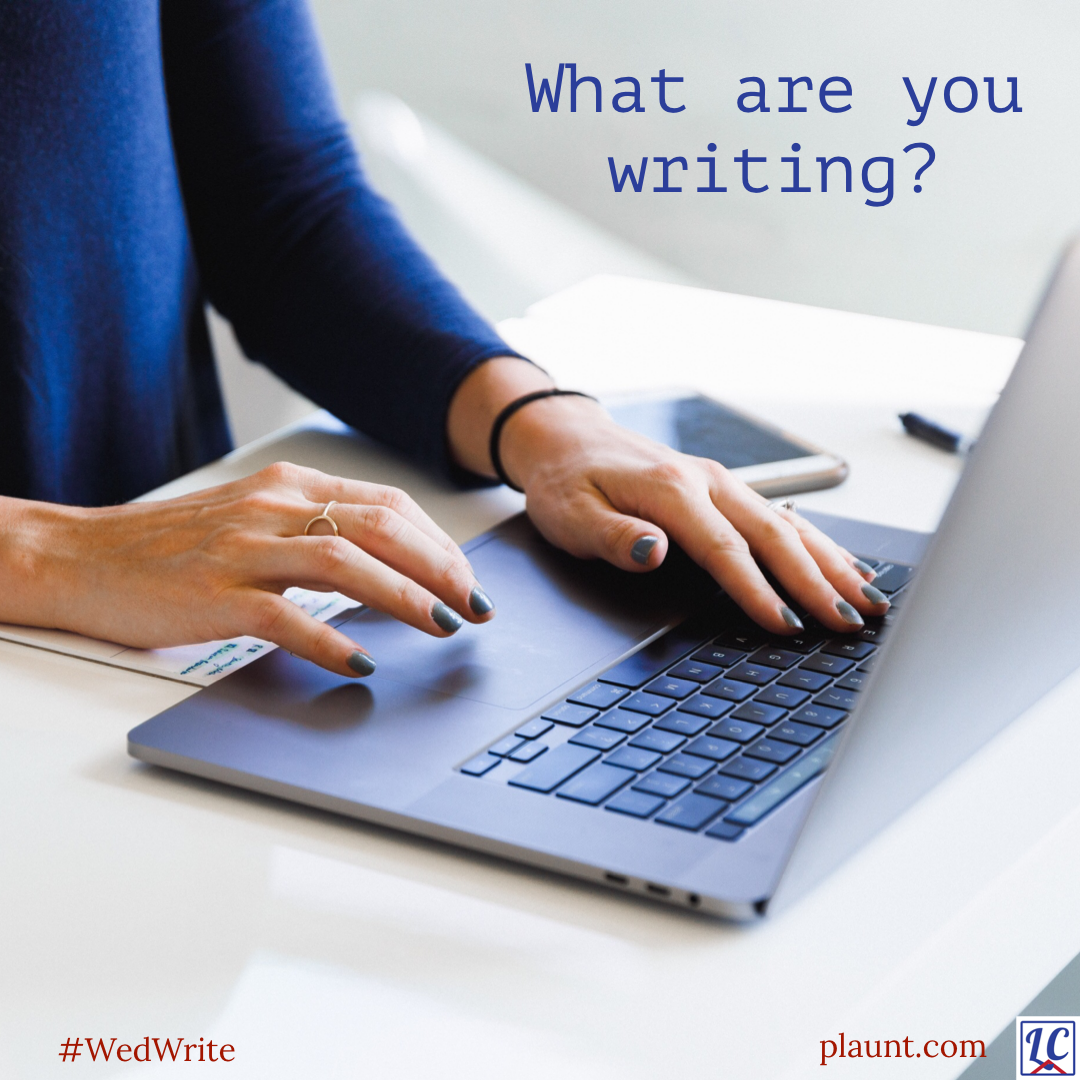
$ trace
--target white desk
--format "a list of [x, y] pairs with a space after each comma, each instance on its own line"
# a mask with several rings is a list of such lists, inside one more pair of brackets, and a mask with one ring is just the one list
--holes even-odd
[[[761, 927], [737, 928], [404, 836], [140, 766], [125, 756], [126, 730], [191, 692], [180, 685], [14, 645], [0, 648], [0, 1076], [52, 1076], [66, 1036], [202, 1036], [237, 1047], [230, 1075], [249, 1077], [621, 1078], [819, 1075], [819, 1040], [834, 1037], [991, 1039], [1080, 948], [1080, 787], [1078, 783], [1080, 682], [1075, 677], [1019, 720], [798, 906]], [[853, 476], [842, 488], [804, 498], [807, 505], [917, 527], [932, 527], [956, 475], [956, 461], [897, 434], [895, 412], [910, 408], [969, 417], [990, 402], [1018, 349], [1015, 341], [669, 287], [599, 279], [544, 302], [503, 330], [569, 384], [597, 390], [690, 383], [757, 410], [849, 456]], [[318, 417], [304, 428], [251, 447], [170, 487], [177, 491], [239, 475], [280, 457], [410, 488], [459, 541], [521, 506], [509, 491], [451, 494]], [[887, 1075], [955, 1076], [967, 1063], [940, 1059], [877, 1063]], [[877, 1075], [872, 1063], [834, 1062], [828, 1074]]]

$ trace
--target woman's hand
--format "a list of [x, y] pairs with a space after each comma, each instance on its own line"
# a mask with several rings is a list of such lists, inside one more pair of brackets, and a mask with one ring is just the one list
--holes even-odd
[[[785, 604], [761, 571], [766, 566], [796, 603], [833, 631], [851, 631], [863, 625], [863, 616], [884, 614], [888, 599], [870, 584], [874, 572], [794, 512], [774, 509], [763, 498], [713, 460], [686, 456], [615, 424], [598, 404], [580, 397], [551, 397], [532, 402], [509, 418], [500, 439], [500, 455], [506, 473], [526, 492], [528, 513], [547, 540], [580, 557], [600, 557], [628, 571], [647, 571], [662, 564], [670, 539], [676, 541], [758, 623], [774, 633], [793, 634], [803, 627], [798, 614]], [[508, 358], [485, 363], [464, 382], [452, 404], [448, 431], [459, 461], [475, 471], [493, 473], [485, 444], [469, 432], [488, 431], [499, 408], [514, 398], [552, 384], [540, 370]], [[476, 414], [492, 414], [485, 427]]]
[[[59, 628], [139, 647], [156, 647], [250, 635], [273, 642], [340, 675], [366, 675], [375, 670], [375, 660], [342, 633], [308, 615], [280, 594], [290, 586], [339, 592], [439, 638], [451, 635], [467, 620], [476, 624], [491, 618], [494, 609], [459, 548], [407, 495], [398, 489], [342, 479], [288, 464], [275, 464], [246, 479], [176, 499], [97, 509], [84, 509], [10, 499], [0, 500], [0, 566], [6, 585], [0, 603], [0, 621]], [[313, 527], [320, 535], [303, 536], [306, 524], [331, 502], [340, 537], [326, 521]]]

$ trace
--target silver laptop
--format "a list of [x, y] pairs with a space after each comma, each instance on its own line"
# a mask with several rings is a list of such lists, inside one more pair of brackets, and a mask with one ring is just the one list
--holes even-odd
[[489, 853], [667, 903], [737, 919], [754, 919], [803, 893], [1080, 664], [1080, 509], [1072, 496], [1080, 462], [1080, 251], [1074, 244], [1063, 259], [1009, 383], [984, 430], [934, 537], [821, 515], [806, 515], [852, 551], [874, 563], [894, 608], [858, 634], [835, 636], [812, 623], [796, 638], [772, 637], [750, 623], [701, 571], [674, 551], [660, 571], [640, 576], [573, 559], [547, 545], [521, 516], [466, 545], [468, 557], [499, 606], [496, 621], [439, 641], [367, 609], [339, 624], [381, 659], [377, 675], [362, 682], [345, 680], [278, 650], [132, 730], [128, 751], [143, 761]]

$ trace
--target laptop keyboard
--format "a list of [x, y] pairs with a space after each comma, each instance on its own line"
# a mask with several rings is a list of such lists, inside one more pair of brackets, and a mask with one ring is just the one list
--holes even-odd
[[908, 565], [865, 559], [878, 573], [873, 583], [893, 601], [889, 613], [851, 634], [836, 635], [804, 615], [805, 631], [791, 637], [770, 636], [731, 604], [712, 615], [688, 620], [501, 739], [459, 768], [461, 773], [674, 828], [732, 843], [825, 769], [834, 751], [838, 732], [857, 703], [881, 642], [915, 570]]

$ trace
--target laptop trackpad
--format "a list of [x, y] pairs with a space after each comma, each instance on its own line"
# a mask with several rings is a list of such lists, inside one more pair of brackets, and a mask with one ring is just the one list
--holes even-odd
[[465, 548], [477, 578], [497, 606], [495, 620], [479, 627], [466, 623], [452, 639], [436, 639], [377, 612], [364, 610], [338, 627], [377, 658], [378, 678], [514, 710], [526, 709], [606, 659], [613, 659], [703, 599], [702, 585], [715, 589], [704, 575], [674, 551], [660, 571], [634, 575], [599, 562], [581, 562], [549, 546], [523, 516], [508, 521], [477, 546]]

